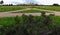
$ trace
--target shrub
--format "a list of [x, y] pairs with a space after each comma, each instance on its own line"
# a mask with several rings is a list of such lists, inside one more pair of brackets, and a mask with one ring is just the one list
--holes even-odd
[[[0, 28], [1, 32], [0, 30], [1, 34], [2, 35], [48, 35], [53, 33], [54, 35], [55, 33], [54, 34], [55, 28], [53, 22], [54, 24], [53, 20], [54, 22], [53, 18], [55, 18], [51, 15], [46, 16], [44, 11], [43, 13], [42, 11], [42, 15], [40, 16], [34, 16], [30, 15], [28, 16], [23, 14], [22, 17], [17, 16], [14, 18], [15, 22], [14, 26], [12, 27], [4, 27]], [[53, 32], [53, 30], [54, 30], [54, 31]], [[49, 33], [50, 32], [52, 33]]]

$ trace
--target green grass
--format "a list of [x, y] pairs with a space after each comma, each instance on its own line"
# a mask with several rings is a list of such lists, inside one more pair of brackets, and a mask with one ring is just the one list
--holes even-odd
[[60, 16], [55, 16], [54, 21], [56, 25], [60, 25]]
[[60, 11], [60, 6], [43, 6], [45, 7], [41, 7], [40, 9], [49, 10], [56, 11]]
[[[9, 27], [15, 25], [15, 17], [2, 17], [4, 18], [0, 18], [0, 26], [8, 26]], [[19, 18], [22, 20], [22, 18], [20, 16]]]
[[58, 11], [60, 11], [60, 6], [34, 6], [35, 8], [47, 10]]
[[44, 11], [38, 10], [23, 10], [25, 11], [21, 11], [21, 13], [37, 13], [42, 12]]
[[23, 8], [19, 6], [0, 6], [0, 12], [5, 12], [12, 11], [24, 9], [25, 8]]
[[14, 18], [12, 17], [8, 17], [4, 18], [0, 18], [0, 25], [5, 26], [10, 26], [14, 24]]
[[[30, 8], [30, 6], [0, 6], [0, 12], [7, 12], [12, 11], [19, 10], [27, 8]], [[22, 12], [41, 12], [38, 10], [25, 10]], [[32, 6], [31, 5], [31, 7], [32, 7]]]
[[[37, 8], [47, 10], [59, 11], [60, 11], [60, 6], [0, 6], [0, 12], [4, 12], [11, 11], [20, 10], [26, 8]], [[31, 12], [32, 12], [32, 11], [31, 10]]]

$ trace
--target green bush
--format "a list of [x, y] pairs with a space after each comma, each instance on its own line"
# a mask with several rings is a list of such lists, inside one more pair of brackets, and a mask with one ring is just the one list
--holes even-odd
[[59, 26], [58, 28], [55, 24], [54, 26], [54, 15], [53, 14], [46, 16], [45, 13], [41, 13], [43, 14], [40, 16], [34, 16], [30, 15], [28, 16], [23, 14], [22, 17], [17, 16], [14, 18], [15, 24], [14, 25], [10, 27], [6, 26], [1, 26], [0, 29], [0, 35], [55, 35], [57, 32], [59, 35]]

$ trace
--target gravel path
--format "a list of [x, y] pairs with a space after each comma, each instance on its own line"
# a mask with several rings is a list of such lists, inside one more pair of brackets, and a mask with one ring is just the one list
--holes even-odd
[[[19, 15], [17, 16], [22, 16], [23, 14], [28, 15], [39, 16], [42, 14], [40, 13], [10, 13], [6, 12], [8, 13], [2, 12], [0, 12], [0, 17], [13, 17]], [[46, 15], [52, 14], [54, 13], [46, 13]]]

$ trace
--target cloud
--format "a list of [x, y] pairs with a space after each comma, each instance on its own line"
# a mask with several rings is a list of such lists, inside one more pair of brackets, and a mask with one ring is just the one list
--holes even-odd
[[24, 3], [24, 1], [22, 0], [3, 0], [4, 2], [4, 4], [17, 4]]
[[19, 2], [11, 2], [11, 4], [15, 5], [18, 4], [22, 4]]
[[[47, 5], [53, 5], [51, 4], [56, 3], [60, 4], [60, 0], [32, 0], [33, 4], [34, 3]], [[14, 4], [18, 4], [21, 3], [19, 4], [24, 3], [29, 3], [29, 0], [28, 1], [26, 0], [3, 0], [4, 2], [4, 4], [12, 4], [10, 3]], [[31, 0], [30, 0], [30, 1], [31, 1]]]
[[39, 5], [40, 3], [46, 5], [53, 5], [51, 4], [56, 3], [60, 4], [60, 0], [36, 0], [36, 1]]

